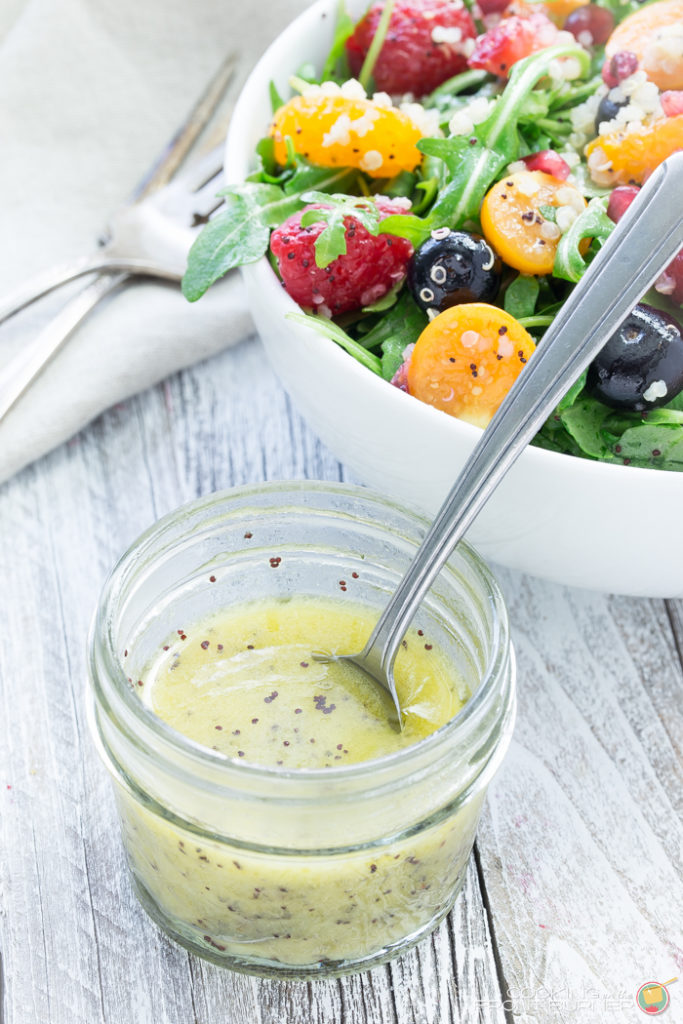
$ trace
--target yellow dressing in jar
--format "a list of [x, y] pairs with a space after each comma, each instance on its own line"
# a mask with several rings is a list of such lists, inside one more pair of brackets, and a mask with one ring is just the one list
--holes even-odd
[[413, 744], [453, 718], [464, 702], [467, 688], [454, 677], [453, 668], [422, 630], [411, 630], [397, 659], [395, 671], [397, 690], [404, 713], [404, 729], [399, 732], [391, 697], [352, 663], [315, 661], [313, 651], [349, 653], [363, 648], [378, 616], [374, 610], [339, 601], [298, 598], [286, 601], [261, 602], [224, 612], [189, 628], [179, 628], [145, 675], [140, 696], [155, 713], [184, 736], [225, 755], [261, 765], [298, 769], [328, 768], [370, 760]]

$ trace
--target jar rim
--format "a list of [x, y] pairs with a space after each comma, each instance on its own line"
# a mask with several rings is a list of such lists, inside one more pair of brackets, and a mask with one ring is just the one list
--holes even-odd
[[[419, 509], [385, 496], [368, 487], [336, 481], [302, 480], [283, 480], [248, 484], [212, 493], [182, 504], [156, 521], [134, 540], [119, 558], [105, 581], [92, 622], [88, 644], [88, 661], [91, 686], [97, 703], [103, 703], [114, 711], [112, 697], [129, 722], [134, 722], [171, 751], [208, 769], [216, 781], [234, 787], [236, 779], [272, 784], [275, 780], [303, 785], [340, 784], [346, 781], [360, 781], [371, 775], [375, 781], [379, 772], [390, 772], [400, 764], [412, 764], [423, 755], [428, 758], [459, 735], [465, 735], [468, 725], [484, 713], [495, 697], [495, 684], [504, 674], [510, 647], [508, 614], [500, 587], [485, 562], [466, 541], [461, 541], [455, 549], [476, 576], [491, 609], [492, 636], [486, 666], [477, 689], [454, 716], [436, 730], [411, 745], [369, 760], [324, 768], [286, 768], [239, 760], [205, 746], [177, 731], [143, 703], [131, 688], [123, 665], [116, 651], [113, 610], [135, 561], [172, 527], [180, 516], [189, 519], [196, 513], [222, 507], [230, 500], [265, 494], [290, 493], [295, 497], [311, 491], [364, 499], [395, 510], [423, 530], [429, 527], [430, 519]], [[111, 684], [105, 696], [96, 664], [96, 653], [101, 654]], [[451, 554], [442, 572], [450, 566]], [[134, 731], [133, 738], [140, 739], [140, 733]]]

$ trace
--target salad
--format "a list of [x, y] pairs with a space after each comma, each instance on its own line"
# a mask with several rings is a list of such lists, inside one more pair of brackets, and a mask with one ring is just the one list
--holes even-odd
[[[182, 290], [192, 302], [229, 269], [268, 256], [285, 289], [302, 310], [290, 316], [313, 327], [391, 385], [458, 418], [485, 427], [574, 286], [652, 170], [683, 145], [683, 0], [604, 0], [600, 5], [576, 0], [391, 0], [373, 4], [356, 24], [340, 3], [332, 48], [322, 69], [304, 64], [291, 77], [292, 96], [283, 98], [271, 84], [272, 119], [255, 151], [255, 170], [245, 182], [224, 189], [225, 206], [204, 228], [191, 251]], [[639, 303], [537, 434], [534, 444], [557, 452], [628, 465], [683, 471], [683, 248], [643, 302]]]

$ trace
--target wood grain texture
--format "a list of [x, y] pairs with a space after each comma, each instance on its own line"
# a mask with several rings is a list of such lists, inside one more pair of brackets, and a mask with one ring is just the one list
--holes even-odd
[[0, 625], [0, 834], [2, 838], [0, 940], [4, 977], [0, 1003], [2, 1024], [243, 1024], [333, 1024], [442, 1024], [505, 1024], [495, 958], [479, 877], [473, 863], [453, 914], [419, 947], [391, 964], [352, 978], [307, 983], [265, 981], [228, 972], [192, 957], [164, 937], [139, 907], [128, 883], [108, 779], [89, 740], [84, 712], [85, 638], [102, 582], [121, 550], [157, 517], [196, 495], [248, 481], [293, 477], [344, 478], [343, 469], [305, 427], [266, 366], [260, 344], [252, 341], [108, 412], [74, 439], [0, 489]]
[[[578, 1020], [633, 1021], [637, 988], [647, 980], [675, 977], [683, 966], [683, 887], [680, 874], [683, 833], [675, 805], [680, 805], [680, 701], [683, 683], [664, 602], [627, 600], [556, 587], [503, 575], [513, 623], [519, 664], [519, 720], [511, 753], [491, 791], [480, 834], [480, 845], [500, 956], [516, 1020], [547, 1023]], [[673, 988], [670, 1020], [683, 1021], [682, 1002]]]

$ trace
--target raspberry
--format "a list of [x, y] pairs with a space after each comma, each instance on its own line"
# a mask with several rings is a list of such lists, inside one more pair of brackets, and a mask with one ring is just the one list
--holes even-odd
[[[411, 93], [417, 97], [427, 94], [448, 79], [466, 69], [466, 43], [477, 34], [470, 12], [463, 5], [447, 0], [396, 0], [386, 36], [373, 70], [374, 81], [377, 89], [393, 94]], [[358, 75], [377, 29], [384, 3], [375, 3], [357, 25], [345, 45], [350, 67], [354, 75]]]
[[[412, 244], [405, 239], [387, 234], [372, 235], [351, 215], [344, 220], [347, 252], [323, 269], [316, 265], [314, 243], [325, 228], [323, 221], [302, 228], [300, 221], [305, 210], [325, 208], [320, 204], [306, 207], [286, 220], [271, 236], [270, 248], [276, 258], [286, 291], [298, 303], [335, 316], [376, 302], [405, 277], [407, 263], [413, 252]], [[405, 204], [379, 197], [375, 201], [382, 219], [393, 214], [406, 214]]]

